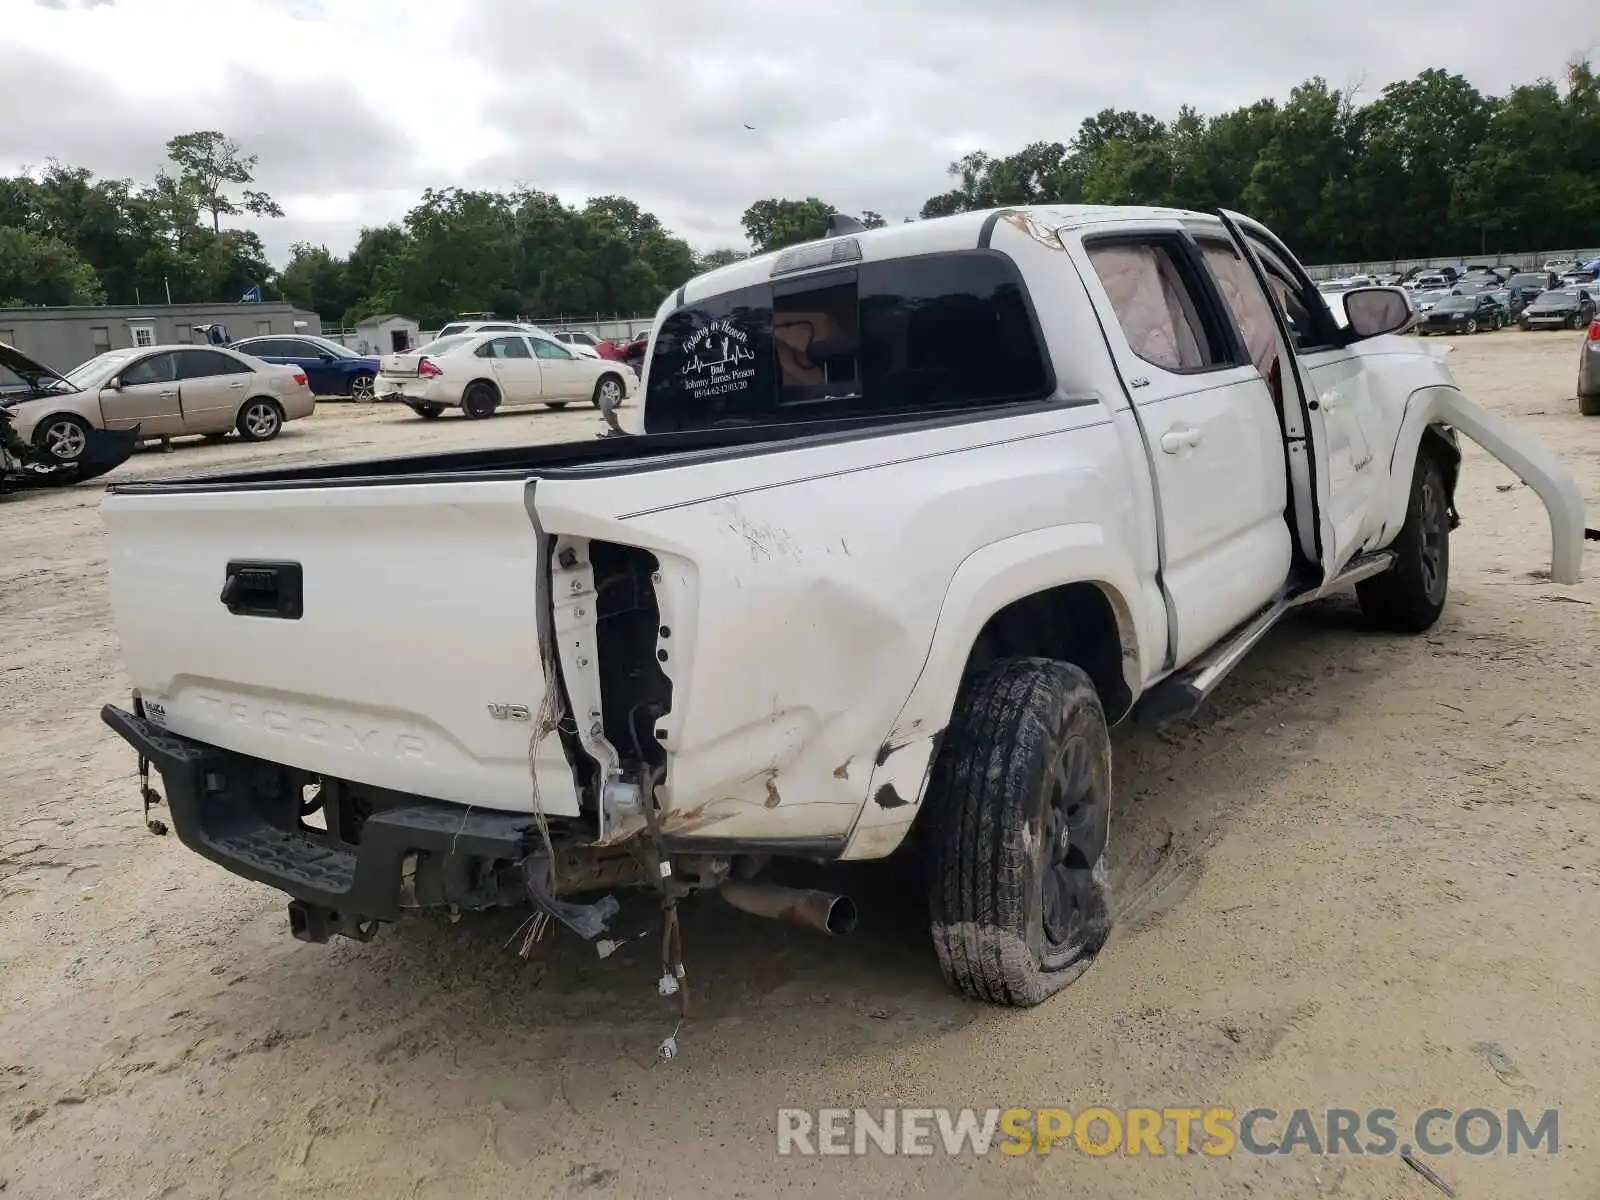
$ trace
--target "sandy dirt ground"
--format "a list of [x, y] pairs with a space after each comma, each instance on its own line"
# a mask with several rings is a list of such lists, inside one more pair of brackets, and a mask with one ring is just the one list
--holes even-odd
[[[550, 939], [526, 962], [509, 947], [513, 916], [388, 928], [371, 944], [302, 945], [288, 938], [282, 898], [142, 829], [131, 753], [98, 722], [98, 707], [128, 692], [109, 616], [97, 487], [0, 501], [0, 1192], [11, 1197], [913, 1197], [1439, 1197], [1440, 1191], [1396, 1157], [1088, 1157], [1070, 1148], [1019, 1158], [778, 1158], [775, 1134], [779, 1106], [1062, 1105], [1396, 1109], [1402, 1128], [1425, 1107], [1560, 1110], [1558, 1154], [1430, 1159], [1459, 1197], [1593, 1197], [1600, 1189], [1600, 775], [1596, 747], [1600, 558], [1573, 589], [1550, 584], [1544, 512], [1533, 494], [1473, 446], [1464, 473], [1450, 607], [1437, 630], [1413, 640], [1364, 632], [1351, 599], [1315, 605], [1270, 637], [1193, 723], [1116, 735], [1119, 806], [1113, 828], [1118, 930], [1097, 966], [1064, 994], [1034, 1011], [994, 1011], [952, 996], [939, 978], [915, 881], [881, 866], [834, 876], [862, 905], [859, 931], [834, 942], [743, 916], [710, 899], [692, 903], [684, 934], [696, 1007], [673, 1063], [651, 1061], [676, 1014], [656, 993], [651, 951], [633, 946], [604, 961], [571, 940]], [[591, 410], [425, 423], [390, 409], [327, 405], [269, 447], [188, 444], [136, 457], [116, 478], [465, 445], [590, 436], [600, 425]], [[1506, 333], [1460, 340], [1451, 361], [1468, 392], [1557, 450], [1591, 496], [1600, 495], [1600, 422], [1575, 415], [1576, 335]]]

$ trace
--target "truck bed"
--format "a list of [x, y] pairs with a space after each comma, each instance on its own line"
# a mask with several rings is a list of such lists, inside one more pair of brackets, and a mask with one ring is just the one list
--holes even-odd
[[466, 480], [524, 479], [530, 476], [590, 477], [674, 468], [699, 461], [711, 462], [794, 449], [827, 446], [860, 439], [898, 435], [1060, 408], [1060, 401], [1041, 401], [940, 413], [920, 418], [903, 416], [736, 426], [687, 432], [649, 433], [566, 442], [454, 451], [214, 475], [120, 482], [109, 486], [108, 493], [138, 495], [237, 490], [277, 490], [304, 487], [362, 486], [377, 483], [441, 483]]
[[[919, 459], [935, 475], [953, 450], [1056, 430], [1063, 403], [1005, 406], [914, 421], [841, 421], [609, 438], [551, 445], [473, 450], [202, 477], [123, 483], [109, 489], [101, 511], [109, 533], [110, 598], [129, 671], [149, 719], [176, 735], [323, 777], [500, 811], [577, 815], [583, 805], [561, 734], [540, 728], [561, 689], [549, 686], [557, 636], [565, 636], [551, 602], [551, 540], [557, 533], [634, 543], [656, 524], [648, 514], [796, 484], [837, 493], [843, 474]], [[738, 536], [718, 517], [704, 536], [715, 540]], [[597, 579], [576, 593], [564, 579], [562, 599], [591, 594]], [[570, 739], [576, 728], [570, 713], [560, 729]]]

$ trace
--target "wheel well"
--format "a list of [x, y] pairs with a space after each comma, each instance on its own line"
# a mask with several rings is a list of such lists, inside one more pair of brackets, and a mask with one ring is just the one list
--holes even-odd
[[1443, 431], [1440, 425], [1430, 425], [1424, 431], [1419, 444], [1418, 454], [1431, 456], [1439, 465], [1444, 475], [1452, 510], [1462, 456], [1460, 449]]
[[463, 398], [475, 387], [482, 386], [488, 388], [498, 400], [501, 394], [499, 389], [495, 382], [489, 379], [483, 378], [477, 378], [467, 384], [463, 389], [462, 394]]
[[1121, 720], [1134, 703], [1123, 669], [1124, 654], [1131, 653], [1131, 616], [1126, 642], [1116, 602], [1096, 583], [1080, 582], [1053, 587], [1018, 599], [992, 614], [975, 640], [962, 674], [965, 682], [997, 659], [1015, 657], [1044, 657], [1072, 663], [1089, 675], [1101, 699], [1109, 724]]
[[36, 441], [43, 431], [50, 423], [64, 418], [72, 420], [87, 429], [93, 429], [93, 424], [89, 420], [75, 413], [64, 411], [60, 411], [48, 415], [35, 422], [30, 440]]

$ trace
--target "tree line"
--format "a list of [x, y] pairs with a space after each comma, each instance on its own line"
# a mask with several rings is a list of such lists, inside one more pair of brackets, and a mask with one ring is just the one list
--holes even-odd
[[[949, 166], [950, 188], [926, 200], [916, 218], [1024, 203], [1160, 204], [1202, 210], [1237, 208], [1269, 224], [1308, 262], [1371, 261], [1477, 252], [1580, 248], [1600, 244], [1600, 83], [1587, 60], [1579, 60], [1559, 83], [1544, 78], [1491, 97], [1459, 75], [1433, 68], [1364, 99], [1359, 87], [1336, 89], [1317, 76], [1280, 100], [1269, 98], [1211, 117], [1186, 106], [1169, 122], [1143, 112], [1106, 109], [1085, 120], [1066, 142], [1037, 142], [1003, 155], [976, 150]], [[222, 217], [280, 218], [283, 209], [253, 185], [257, 159], [217, 130], [175, 136], [152, 183], [98, 179], [88, 170], [58, 163], [0, 180], [0, 305], [236, 300], [251, 286], [317, 312], [329, 324], [349, 324], [380, 311], [403, 312], [430, 326], [472, 310], [523, 315], [643, 314], [693, 274], [738, 258], [820, 236], [835, 208], [821, 197], [759, 199], [741, 217], [749, 247], [697, 252], [625, 196], [599, 196], [577, 207], [539, 190], [429, 189], [399, 222], [364, 229], [348, 255], [299, 242], [281, 272], [273, 271], [255, 231], [222, 225]], [[869, 228], [886, 222], [869, 210], [857, 216]]]

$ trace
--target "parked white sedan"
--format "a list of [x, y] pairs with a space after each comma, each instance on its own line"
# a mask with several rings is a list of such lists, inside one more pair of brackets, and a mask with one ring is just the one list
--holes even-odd
[[523, 332], [486, 332], [442, 337], [409, 353], [384, 355], [374, 389], [379, 399], [402, 403], [424, 418], [435, 419], [448, 408], [460, 408], [467, 417], [482, 420], [501, 408], [541, 404], [558, 410], [570, 403], [588, 401], [604, 411], [619, 407], [637, 389], [637, 377], [622, 363], [580, 356], [551, 338]]

